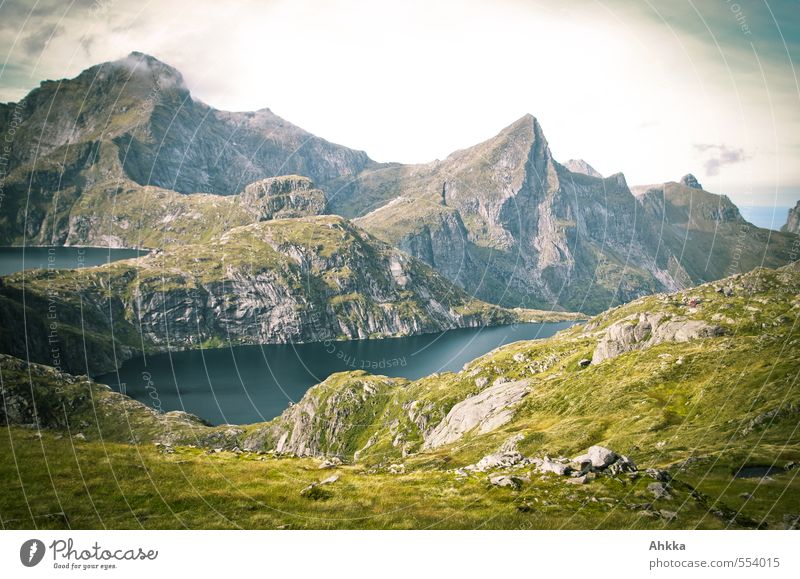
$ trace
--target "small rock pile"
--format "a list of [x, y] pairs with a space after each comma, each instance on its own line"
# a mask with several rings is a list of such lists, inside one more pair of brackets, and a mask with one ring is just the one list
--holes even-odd
[[[572, 459], [561, 457], [527, 458], [514, 448], [501, 448], [498, 452], [485, 456], [476, 463], [456, 470], [456, 475], [467, 476], [473, 473], [480, 473], [498, 469], [517, 470], [533, 465], [535, 472], [542, 474], [550, 473], [565, 477], [568, 484], [586, 484], [600, 475], [615, 476], [623, 474], [637, 474], [639, 471], [634, 461], [628, 457], [601, 446], [591, 446], [586, 453]], [[519, 488], [523, 482], [531, 481], [529, 476], [505, 473], [490, 475], [489, 482], [493, 485], [503, 487]]]

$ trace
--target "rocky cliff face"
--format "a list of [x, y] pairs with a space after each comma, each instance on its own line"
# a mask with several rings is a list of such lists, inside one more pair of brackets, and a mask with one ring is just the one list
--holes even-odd
[[[355, 220], [373, 234], [419, 257], [476, 296], [495, 303], [595, 312], [649, 293], [673, 290], [749, 269], [759, 264], [778, 266], [790, 262], [789, 240], [747, 224], [728, 198], [705, 192], [691, 174], [680, 182], [649, 187], [638, 197], [633, 194], [621, 173], [604, 179], [585, 162], [572, 160], [565, 166], [554, 161], [540, 124], [528, 114], [485, 143], [454, 153], [443, 161], [420, 166], [395, 166], [363, 171], [343, 195], [352, 194], [382, 205]], [[340, 198], [338, 206], [349, 209], [355, 206]]]
[[571, 171], [553, 159], [539, 122], [529, 115], [504, 129], [499, 135], [475, 147], [454, 153], [444, 161], [422, 166], [366, 171], [357, 179], [359, 195], [367, 187], [382, 191], [381, 180], [391, 180], [400, 196], [356, 221], [376, 235], [401, 247], [430, 264], [475, 295], [497, 303], [591, 311], [647, 293], [678, 288], [681, 284], [668, 274], [668, 256], [657, 255], [652, 233], [637, 220], [640, 208], [621, 174], [605, 179]]
[[150, 350], [198, 347], [205, 344], [301, 342], [406, 335], [488, 324], [510, 323], [518, 318], [515, 313], [474, 300], [423, 263], [383, 243], [339, 217], [327, 216], [266, 221], [235, 228], [218, 238], [199, 245], [183, 245], [141, 258], [83, 270], [25, 272], [2, 280], [0, 287], [0, 340], [2, 351], [15, 355], [30, 354], [31, 360], [53, 364], [53, 347], [64, 370], [79, 372], [110, 370], [143, 347]]
[[267, 109], [245, 113], [221, 112], [193, 99], [179, 72], [154, 58], [136, 52], [123, 59], [94, 66], [73, 79], [44, 82], [20, 102], [4, 105], [0, 120], [0, 135], [14, 123], [15, 133], [8, 162], [7, 199], [0, 217], [0, 243], [39, 242], [62, 244], [72, 208], [86, 194], [96, 194], [99, 188], [148, 186], [184, 193], [235, 194], [254, 181], [279, 175], [293, 174], [304, 175], [322, 186], [338, 178], [352, 176], [373, 163], [365, 153], [330, 143], [285, 121]]
[[240, 195], [240, 201], [243, 206], [254, 213], [258, 220], [265, 220], [320, 215], [324, 213], [326, 201], [324, 193], [315, 187], [309, 178], [293, 175], [260, 180], [246, 186], [244, 190]]
[[795, 207], [790, 209], [787, 220], [786, 224], [781, 227], [781, 231], [783, 232], [795, 234], [800, 234], [800, 202], [799, 200]]

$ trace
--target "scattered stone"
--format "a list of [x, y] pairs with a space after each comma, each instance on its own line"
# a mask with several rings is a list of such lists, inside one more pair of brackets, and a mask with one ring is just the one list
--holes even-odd
[[73, 436], [73, 439], [76, 440], [84, 441], [86, 440], [86, 436], [82, 433], [79, 432]]
[[404, 474], [405, 472], [405, 465], [403, 464], [392, 464], [387, 469], [390, 474]]
[[333, 484], [340, 479], [338, 475], [333, 475], [319, 482], [312, 483], [300, 491], [301, 496], [315, 500], [323, 500], [329, 498], [330, 494], [326, 490], [321, 488], [321, 487]]
[[523, 464], [527, 464], [527, 460], [522, 454], [517, 451], [510, 451], [504, 452], [500, 451], [486, 456], [475, 464], [464, 467], [465, 471], [482, 472], [497, 468], [508, 468]]
[[800, 529], [800, 515], [796, 514], [785, 514], [782, 519], [784, 524], [784, 528], [788, 530], [793, 530]]
[[595, 445], [589, 448], [587, 454], [576, 458], [575, 461], [588, 457], [591, 463], [594, 468], [605, 468], [615, 462], [618, 456], [614, 451], [604, 447]]
[[654, 482], [647, 485], [647, 491], [653, 495], [656, 500], [661, 499], [670, 499], [671, 495], [669, 494], [668, 489], [666, 483], [660, 482]]
[[508, 475], [495, 475], [489, 477], [489, 481], [492, 485], [500, 487], [507, 487], [515, 489], [519, 489], [524, 481], [523, 477], [519, 477]]
[[328, 469], [335, 468], [341, 466], [342, 462], [338, 457], [331, 457], [323, 460], [318, 469]]
[[587, 484], [589, 481], [588, 475], [581, 475], [583, 476], [573, 477], [571, 478], [566, 481], [568, 484], [572, 484], [579, 485]]
[[669, 482], [672, 478], [670, 474], [667, 470], [652, 468], [650, 468], [645, 471], [647, 475], [657, 481], [664, 482]]
[[753, 495], [750, 493], [745, 493], [747, 492], [739, 494], [739, 497], [746, 500], [749, 500], [753, 498]]
[[659, 512], [660, 516], [667, 521], [672, 521], [676, 520], [678, 515], [677, 512], [663, 509], [662, 508]]
[[563, 462], [555, 460], [551, 460], [549, 457], [545, 457], [538, 466], [537, 470], [542, 473], [552, 472], [560, 476], [567, 476], [573, 471], [565, 459]]
[[623, 455], [618, 455], [617, 460], [608, 467], [608, 473], [612, 475], [618, 475], [624, 473], [637, 473], [638, 469], [634, 461], [628, 457]]

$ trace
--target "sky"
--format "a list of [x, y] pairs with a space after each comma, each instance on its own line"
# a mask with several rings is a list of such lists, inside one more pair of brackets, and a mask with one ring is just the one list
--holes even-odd
[[275, 0], [216, 2], [201, 0], [0, 0], [0, 101], [17, 101], [43, 80], [71, 77], [93, 64], [122, 57], [134, 50], [150, 54], [181, 70], [194, 97], [223, 110], [253, 110], [265, 107], [316, 135], [366, 152], [376, 161], [427, 162], [489, 138], [527, 112], [538, 117], [556, 159], [583, 158], [606, 176], [622, 171], [631, 185], [677, 180], [687, 172], [694, 173], [707, 190], [727, 194], [740, 205], [790, 207], [800, 195], [800, 0], [669, 0], [499, 0], [489, 1]]

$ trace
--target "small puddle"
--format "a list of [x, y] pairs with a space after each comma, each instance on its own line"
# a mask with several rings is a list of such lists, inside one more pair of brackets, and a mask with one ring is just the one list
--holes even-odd
[[780, 474], [786, 472], [784, 468], [777, 466], [743, 466], [739, 468], [739, 470], [734, 472], [734, 478], [761, 478], [772, 475]]

